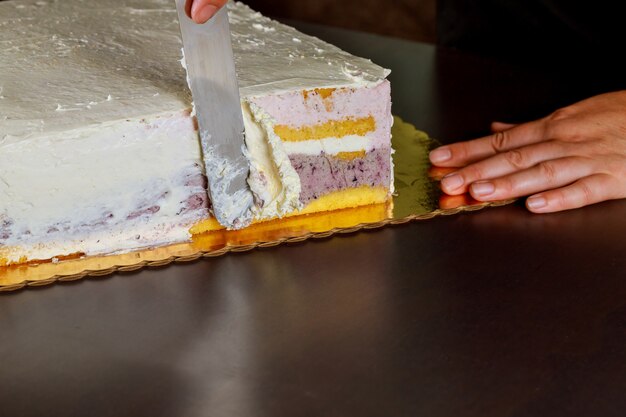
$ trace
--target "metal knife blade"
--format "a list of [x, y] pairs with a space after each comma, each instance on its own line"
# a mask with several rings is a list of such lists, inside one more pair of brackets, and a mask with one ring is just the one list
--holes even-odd
[[248, 161], [244, 155], [244, 128], [238, 84], [236, 76], [227, 8], [223, 8], [205, 24], [196, 24], [185, 13], [185, 0], [176, 0], [181, 32], [188, 79], [195, 108], [213, 212], [218, 222], [229, 229], [239, 229], [248, 225], [252, 219], [253, 196], [248, 184], [249, 166]]

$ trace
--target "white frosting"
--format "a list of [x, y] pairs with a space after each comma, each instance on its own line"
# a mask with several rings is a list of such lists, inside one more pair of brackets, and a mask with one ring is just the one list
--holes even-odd
[[246, 131], [246, 145], [248, 149], [248, 158], [250, 162], [250, 171], [249, 182], [251, 189], [257, 200], [254, 215], [255, 219], [264, 219], [280, 217], [302, 207], [299, 199], [301, 188], [299, 176], [291, 164], [288, 154], [281, 139], [274, 132], [274, 120], [258, 106], [248, 102], [244, 107], [244, 123]]
[[390, 71], [374, 64], [368, 59], [356, 57], [315, 37], [305, 35], [290, 27], [272, 20], [239, 3], [230, 3], [230, 17], [235, 57], [242, 97], [260, 96], [288, 91], [315, 88], [349, 87], [373, 86], [378, 84], [389, 75]]
[[[0, 144], [120, 119], [144, 117], [148, 115], [191, 108], [191, 97], [185, 81], [186, 74], [180, 63], [182, 47], [176, 11], [172, 0], [111, 0], [104, 2], [89, 0], [9, 0], [0, 3]], [[235, 57], [242, 98], [310, 88], [374, 85], [384, 79], [389, 72], [365, 59], [355, 57], [329, 44], [264, 17], [241, 3], [229, 5]]]
[[[71, 222], [75, 218], [97, 220], [103, 219], [100, 209], [89, 202], [99, 200], [102, 192], [107, 192], [111, 214], [118, 218], [135, 210], [137, 201], [156, 202], [159, 196], [150, 193], [160, 193], [161, 187], [146, 188], [147, 183], [174, 176], [186, 166], [191, 166], [200, 159], [200, 150], [192, 128], [182, 132], [180, 120], [165, 117], [151, 122], [131, 121], [110, 124], [100, 127], [66, 132], [63, 138], [53, 137], [41, 137], [36, 140], [25, 140], [2, 148], [0, 155], [0, 195], [9, 196], [2, 204], [3, 209], [16, 216], [27, 219], [35, 225], [50, 218], [65, 219]], [[65, 197], [72, 194], [74, 190], [80, 190], [83, 201], [80, 207]], [[118, 190], [120, 185], [133, 185], [132, 180], [146, 182], [137, 185], [148, 189], [126, 190]], [[171, 192], [167, 199], [174, 200], [182, 198], [174, 184], [168, 184], [167, 190]], [[106, 147], [101, 146], [112, 134], [124, 138], [119, 141], [110, 141]]]
[[370, 151], [374, 149], [375, 145], [378, 141], [374, 136], [366, 136], [350, 135], [339, 138], [335, 137], [329, 137], [317, 140], [311, 140], [292, 142], [284, 142], [283, 147], [288, 154], [320, 155], [320, 154], [333, 155], [344, 152], [349, 152]]
[[[57, 232], [63, 233], [64, 239], [73, 241], [73, 252], [80, 248], [85, 252], [94, 253], [188, 239], [187, 229], [207, 213], [203, 210], [180, 212], [185, 202], [192, 194], [200, 194], [205, 191], [201, 180], [200, 149], [193, 125], [188, 117], [165, 114], [158, 118], [110, 123], [98, 127], [67, 131], [62, 138], [55, 136], [44, 136], [3, 146], [0, 156], [0, 194], [3, 198], [0, 215], [15, 221], [11, 236], [6, 242], [6, 246], [27, 246], [34, 241], [44, 245], [59, 240]], [[82, 240], [91, 238], [83, 234], [73, 235], [85, 225], [90, 225], [97, 236], [88, 247]], [[30, 257], [46, 258], [44, 250], [52, 250], [51, 256], [66, 252], [55, 252], [49, 247], [40, 247]], [[109, 140], [113, 135], [122, 139], [115, 141]], [[80, 201], [73, 197], [80, 192]]]

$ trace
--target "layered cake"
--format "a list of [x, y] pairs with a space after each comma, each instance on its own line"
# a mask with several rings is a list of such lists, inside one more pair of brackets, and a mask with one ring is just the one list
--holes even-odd
[[[211, 216], [197, 126], [191, 114], [191, 96], [186, 83], [177, 14], [172, 0], [111, 0], [99, 2], [75, 0], [39, 1], [0, 1], [0, 265], [74, 254], [88, 255], [118, 252], [189, 240], [195, 234], [220, 227]], [[250, 163], [249, 183], [255, 199], [255, 222], [282, 217], [386, 202], [393, 191], [390, 134], [392, 122], [388, 70], [258, 14], [240, 2], [228, 4], [246, 133], [246, 155]]]

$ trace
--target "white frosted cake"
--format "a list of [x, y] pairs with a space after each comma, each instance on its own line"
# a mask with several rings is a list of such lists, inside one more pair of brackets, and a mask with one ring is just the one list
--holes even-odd
[[[39, 0], [0, 1], [0, 265], [73, 254], [97, 254], [117, 252], [189, 240], [192, 235], [219, 227], [212, 218], [195, 118], [191, 117], [191, 97], [183, 70], [179, 26], [173, 0]], [[246, 129], [246, 145], [251, 169], [249, 183], [255, 196], [255, 220], [260, 221], [293, 215], [387, 202], [393, 190], [390, 138], [392, 120], [388, 71], [370, 62], [258, 14], [241, 3], [228, 5]]]

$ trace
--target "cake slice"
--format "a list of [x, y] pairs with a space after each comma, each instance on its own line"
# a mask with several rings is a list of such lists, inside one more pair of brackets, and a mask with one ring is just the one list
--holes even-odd
[[[0, 2], [0, 233], [0, 265], [74, 254], [88, 255], [118, 252], [189, 240], [192, 234], [220, 228], [211, 217], [197, 127], [190, 113], [191, 99], [185, 79], [177, 17], [172, 0], [112, 0], [97, 3], [75, 0], [45, 2], [21, 0]], [[393, 188], [390, 139], [391, 117], [388, 70], [257, 14], [242, 3], [231, 3], [229, 9], [246, 132], [246, 152], [251, 168], [249, 182], [255, 197], [255, 221], [389, 201]]]
[[249, 104], [255, 119], [266, 127], [268, 134], [277, 137], [288, 156], [291, 165], [298, 175], [300, 185], [299, 202], [300, 212], [321, 211], [385, 201], [389, 198], [391, 182], [391, 152], [389, 134], [391, 127], [389, 82], [384, 82], [372, 88], [329, 88], [299, 91], [272, 96], [250, 98]]

